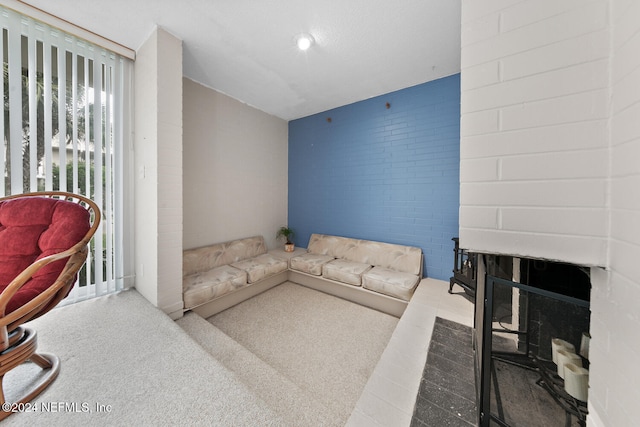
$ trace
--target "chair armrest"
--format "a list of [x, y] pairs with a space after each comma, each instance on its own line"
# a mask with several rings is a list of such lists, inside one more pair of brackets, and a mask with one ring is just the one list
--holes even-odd
[[[5, 326], [22, 317], [30, 311], [39, 306], [47, 302], [66, 284], [70, 281], [80, 269], [86, 259], [88, 251], [86, 243], [80, 242], [69, 249], [65, 251], [51, 255], [36, 261], [20, 273], [0, 294], [0, 326]], [[27, 303], [5, 316], [6, 306], [13, 297], [32, 277], [36, 272], [53, 262], [61, 260], [69, 257], [69, 259], [55, 281], [51, 286]]]

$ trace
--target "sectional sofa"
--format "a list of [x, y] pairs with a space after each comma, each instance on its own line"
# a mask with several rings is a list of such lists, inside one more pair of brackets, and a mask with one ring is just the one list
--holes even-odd
[[312, 234], [307, 249], [298, 249], [292, 254], [279, 249], [268, 251], [262, 236], [256, 236], [183, 251], [183, 289], [184, 309], [194, 311], [204, 317], [208, 317], [262, 292], [287, 280], [331, 294], [400, 317], [422, 277], [423, 256], [420, 248], [380, 242], [320, 234]]

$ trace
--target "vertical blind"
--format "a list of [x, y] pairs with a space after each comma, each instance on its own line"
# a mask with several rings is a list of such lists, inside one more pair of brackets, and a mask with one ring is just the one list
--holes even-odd
[[4, 195], [40, 191], [60, 190], [84, 195], [95, 201], [102, 211], [102, 222], [91, 243], [89, 257], [78, 278], [78, 282], [65, 302], [72, 302], [106, 294], [123, 288], [123, 235], [124, 205], [123, 154], [125, 142], [124, 122], [132, 63], [129, 59], [8, 9], [0, 7], [0, 52], [3, 68], [0, 84], [4, 97], [0, 127], [3, 136], [0, 149], [5, 158], [0, 171], [0, 192]]

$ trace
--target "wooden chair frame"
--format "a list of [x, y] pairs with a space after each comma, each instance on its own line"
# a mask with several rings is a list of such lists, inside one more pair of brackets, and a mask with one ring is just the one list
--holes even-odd
[[[96, 203], [85, 197], [67, 192], [51, 191], [21, 194], [4, 197], [0, 201], [19, 198], [36, 197], [46, 197], [69, 201], [79, 204], [90, 212], [91, 227], [84, 237], [68, 250], [51, 255], [36, 261], [20, 273], [0, 294], [0, 404], [3, 408], [0, 412], [0, 421], [13, 413], [6, 410], [3, 382], [4, 375], [12, 369], [29, 360], [48, 372], [35, 384], [30, 387], [16, 402], [7, 402], [13, 405], [22, 404], [30, 401], [47, 387], [58, 376], [60, 365], [58, 357], [48, 353], [37, 354], [37, 333], [32, 329], [21, 325], [46, 313], [64, 299], [74, 285], [76, 276], [86, 261], [89, 243], [98, 228], [101, 218], [101, 213]], [[16, 292], [39, 270], [50, 263], [68, 258], [67, 263], [53, 284], [43, 292], [24, 305], [5, 315], [7, 305]]]

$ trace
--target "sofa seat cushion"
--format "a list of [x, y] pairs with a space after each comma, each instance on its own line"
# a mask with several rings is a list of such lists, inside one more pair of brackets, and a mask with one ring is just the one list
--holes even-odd
[[247, 273], [247, 281], [251, 284], [263, 279], [287, 270], [288, 266], [287, 260], [275, 257], [270, 254], [264, 254], [253, 258], [231, 264], [234, 267], [243, 270]]
[[419, 281], [419, 277], [413, 274], [400, 272], [385, 268], [376, 266], [362, 275], [362, 284], [364, 288], [398, 298], [407, 301], [409, 301]]
[[323, 265], [322, 270], [322, 276], [325, 278], [357, 286], [361, 286], [362, 282], [361, 277], [363, 273], [369, 270], [373, 266], [367, 264], [349, 261], [341, 259], [336, 259]]
[[328, 262], [335, 259], [333, 256], [317, 254], [308, 253], [293, 257], [290, 259], [291, 269], [318, 276], [322, 276], [322, 266]]
[[247, 272], [233, 267], [229, 265], [225, 265], [210, 270], [189, 275], [183, 278], [183, 288], [184, 308], [189, 309], [204, 303], [240, 288], [247, 286]]

